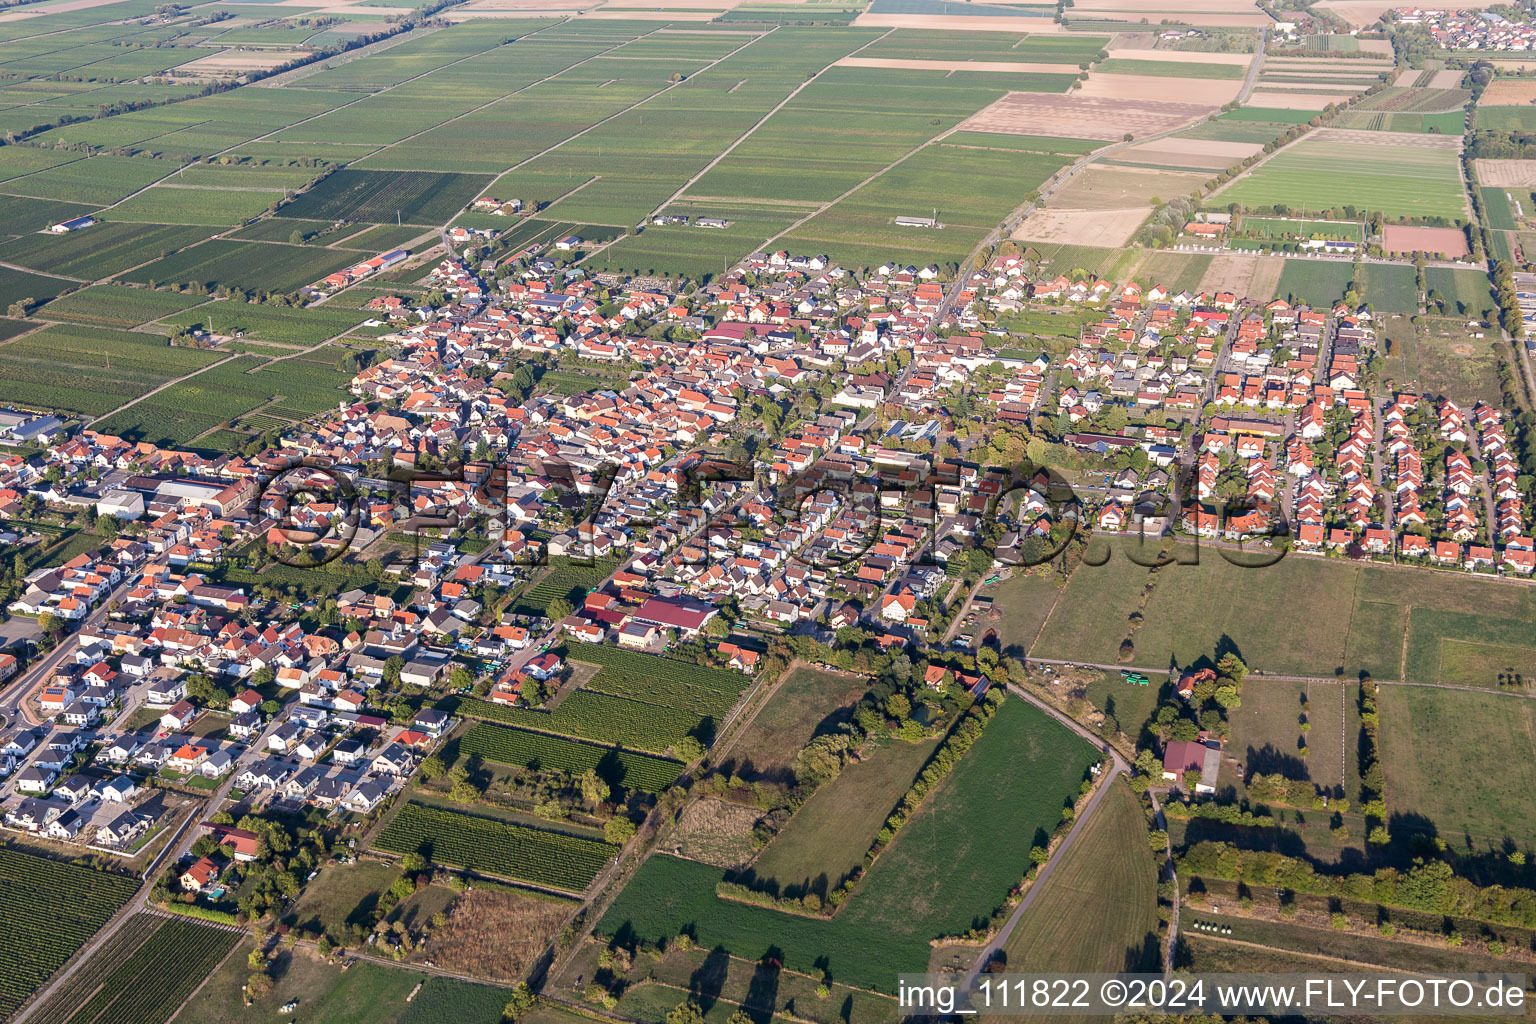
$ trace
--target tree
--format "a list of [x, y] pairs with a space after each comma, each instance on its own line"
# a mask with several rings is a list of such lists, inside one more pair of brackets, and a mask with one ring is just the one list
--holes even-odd
[[690, 999], [681, 1003], [673, 1010], [667, 1014], [665, 1020], [666, 1024], [704, 1024], [704, 1016], [698, 1004]]
[[1162, 852], [1166, 850], [1168, 842], [1168, 834], [1165, 830], [1154, 829], [1148, 832], [1148, 840], [1150, 848], [1155, 852]]
[[727, 1024], [755, 1024], [755, 1022], [750, 1014], [744, 1008], [738, 1007], [728, 1019]]
[[558, 622], [571, 615], [574, 609], [570, 601], [565, 596], [557, 596], [547, 604], [546, 613], [551, 620]]
[[402, 869], [412, 875], [421, 873], [427, 869], [428, 862], [425, 856], [418, 852], [410, 852], [403, 855], [401, 861]]
[[300, 229], [296, 229], [291, 232], [289, 239], [289, 243], [295, 245], [303, 244], [305, 240], [304, 232]]
[[387, 685], [394, 686], [399, 684], [401, 671], [404, 665], [404, 659], [398, 655], [393, 655], [384, 661], [382, 669], [383, 680]]
[[674, 750], [678, 757], [685, 762], [691, 762], [703, 756], [705, 749], [704, 744], [694, 736], [685, 736], [674, 745]]
[[245, 987], [247, 996], [253, 1001], [258, 1001], [266, 997], [271, 992], [273, 985], [273, 979], [264, 971], [258, 971], [250, 976]]
[[536, 1005], [536, 997], [526, 982], [521, 982], [512, 990], [511, 997], [504, 1008], [502, 1014], [502, 1020], [508, 1024], [513, 1024]]
[[450, 673], [449, 680], [451, 686], [458, 691], [473, 686], [473, 674], [464, 665], [455, 665]]
[[46, 611], [39, 614], [37, 621], [38, 627], [45, 636], [54, 637], [61, 630], [61, 624], [55, 615]]
[[427, 757], [420, 763], [419, 770], [421, 778], [426, 781], [432, 781], [442, 776], [446, 769], [442, 758], [434, 754]]
[[610, 796], [610, 790], [608, 785], [597, 773], [595, 769], [589, 768], [577, 780], [577, 785], [583, 797], [589, 804], [596, 806], [606, 802]]
[[97, 535], [110, 539], [118, 536], [120, 525], [116, 517], [104, 514], [95, 518], [94, 531]]
[[1234, 653], [1229, 652], [1221, 657], [1217, 664], [1217, 670], [1220, 675], [1231, 679], [1240, 686], [1249, 670], [1245, 663]]
[[622, 816], [616, 816], [604, 824], [604, 838], [612, 844], [621, 845], [628, 841], [636, 832], [636, 825], [629, 819]]

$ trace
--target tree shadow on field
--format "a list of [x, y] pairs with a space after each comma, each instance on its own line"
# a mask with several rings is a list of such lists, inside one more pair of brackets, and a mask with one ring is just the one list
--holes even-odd
[[770, 1024], [777, 1006], [777, 994], [779, 986], [779, 976], [782, 969], [782, 951], [772, 946], [754, 970], [742, 1007], [756, 1024]]
[[1281, 750], [1272, 744], [1266, 743], [1263, 747], [1256, 749], [1250, 746], [1245, 752], [1245, 769], [1248, 775], [1260, 774], [1269, 775], [1278, 774], [1293, 780], [1311, 780], [1306, 762], [1298, 756]]
[[707, 1014], [716, 1003], [727, 979], [730, 965], [730, 957], [728, 952], [723, 946], [716, 946], [699, 966], [691, 975], [689, 981], [689, 990], [702, 1011]]

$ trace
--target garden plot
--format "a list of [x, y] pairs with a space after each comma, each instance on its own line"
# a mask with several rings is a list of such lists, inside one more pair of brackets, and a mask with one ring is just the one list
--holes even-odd
[[[1010, 93], [978, 112], [960, 125], [962, 129], [1003, 134], [1061, 136], [1119, 142], [1126, 134], [1142, 136], [1170, 131], [1208, 114], [1213, 105], [1163, 100], [1113, 98], [1087, 95], [1078, 91], [1063, 95]], [[1149, 90], [1144, 79], [1139, 79], [1142, 94], [1162, 89]]]

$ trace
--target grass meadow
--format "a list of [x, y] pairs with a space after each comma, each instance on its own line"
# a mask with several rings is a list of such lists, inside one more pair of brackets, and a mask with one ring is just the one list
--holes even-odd
[[859, 887], [832, 919], [813, 919], [716, 898], [714, 886], [723, 876], [719, 869], [658, 853], [646, 861], [597, 925], [600, 934], [662, 941], [688, 931], [702, 947], [721, 946], [734, 955], [754, 960], [775, 947], [785, 967], [880, 992], [892, 992], [899, 970], [922, 970], [930, 955], [929, 939], [962, 933], [990, 914], [1028, 869], [1031, 838], [1056, 827], [1063, 802], [1075, 793], [1094, 755], [1092, 749], [1028, 704], [1009, 699], [962, 762], [932, 794], [861, 881]]
[[1275, 206], [1318, 209], [1350, 206], [1391, 216], [1436, 216], [1455, 221], [1468, 218], [1455, 149], [1379, 145], [1349, 141], [1303, 139], [1282, 150], [1217, 193], [1217, 202], [1238, 202], [1251, 209]]

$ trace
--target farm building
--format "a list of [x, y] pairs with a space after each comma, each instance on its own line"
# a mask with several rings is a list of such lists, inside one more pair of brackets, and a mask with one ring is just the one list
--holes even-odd
[[1196, 741], [1174, 741], [1167, 745], [1163, 762], [1162, 778], [1181, 786], [1184, 782], [1185, 774], [1192, 770], [1199, 772], [1199, 780], [1193, 787], [1196, 793], [1214, 793], [1219, 771], [1221, 752], [1219, 747]]
[[93, 217], [86, 215], [51, 225], [48, 230], [56, 234], [64, 234], [90, 227], [96, 223]]

